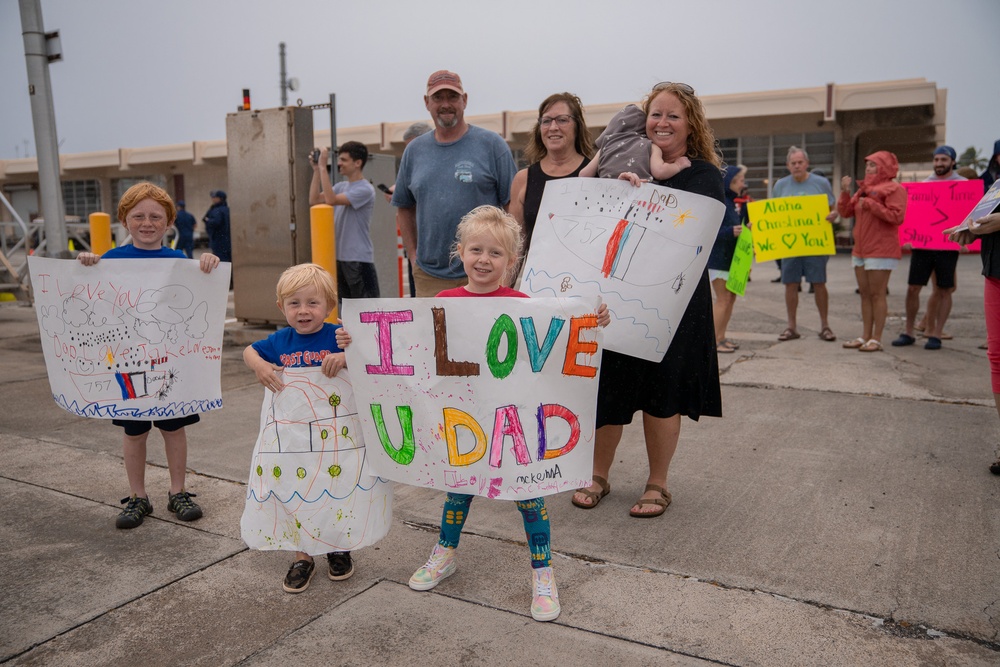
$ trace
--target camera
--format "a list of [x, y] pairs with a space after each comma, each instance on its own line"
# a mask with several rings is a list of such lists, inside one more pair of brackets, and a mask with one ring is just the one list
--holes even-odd
[[318, 164], [321, 152], [318, 148], [314, 148], [311, 153], [309, 157], [310, 161], [314, 164]]

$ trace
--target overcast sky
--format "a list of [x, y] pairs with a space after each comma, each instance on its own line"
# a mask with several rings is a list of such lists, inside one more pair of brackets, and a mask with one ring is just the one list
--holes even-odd
[[[506, 2], [417, 0], [271, 0], [41, 0], [45, 30], [60, 30], [64, 60], [49, 67], [62, 154], [225, 138], [225, 116], [240, 104], [242, 88], [250, 88], [255, 109], [280, 105], [278, 43], [287, 43], [287, 73], [299, 79], [301, 88], [288, 96], [315, 105], [336, 92], [338, 126], [347, 127], [388, 121], [427, 120], [422, 98], [428, 74], [443, 67], [460, 73], [469, 97], [468, 115], [533, 108], [550, 93], [568, 89], [588, 104], [636, 102], [656, 81], [683, 81], [709, 95], [923, 77], [948, 90], [947, 139], [959, 152], [973, 144], [988, 155], [1000, 132], [1000, 86], [996, 79], [1000, 0], [850, 0], [792, 3], [785, 0], [647, 0], [510, 0]], [[0, 0], [0, 159], [35, 155], [18, 0]], [[316, 112], [315, 127], [328, 127], [325, 112]]]

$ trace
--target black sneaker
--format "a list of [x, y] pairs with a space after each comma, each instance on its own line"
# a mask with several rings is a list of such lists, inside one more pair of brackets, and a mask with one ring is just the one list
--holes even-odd
[[329, 566], [329, 571], [328, 573], [329, 579], [336, 581], [345, 580], [351, 577], [354, 572], [353, 564], [350, 552], [332, 552], [327, 554], [327, 558]]
[[307, 589], [315, 572], [315, 566], [313, 561], [300, 560], [294, 562], [289, 569], [287, 573], [282, 586], [284, 591], [290, 593], [301, 593]]
[[990, 465], [990, 472], [995, 475], [1000, 475], [1000, 457], [998, 457], [996, 461]]
[[116, 527], [120, 529], [129, 529], [134, 528], [142, 524], [145, 516], [152, 514], [153, 508], [148, 498], [144, 497], [141, 498], [134, 496], [123, 498], [120, 502], [126, 506], [116, 519]]
[[202, 508], [190, 499], [197, 495], [183, 490], [176, 494], [168, 494], [168, 511], [175, 513], [178, 519], [182, 521], [193, 521], [203, 517]]

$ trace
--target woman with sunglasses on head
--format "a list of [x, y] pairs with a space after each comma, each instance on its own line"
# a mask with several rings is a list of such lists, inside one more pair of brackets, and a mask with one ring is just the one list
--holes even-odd
[[525, 156], [530, 166], [517, 172], [512, 183], [509, 211], [522, 226], [525, 244], [522, 257], [527, 257], [532, 233], [546, 182], [557, 179], [577, 177], [594, 153], [594, 145], [585, 123], [582, 104], [579, 98], [571, 93], [564, 92], [550, 95], [539, 105], [539, 115], [525, 151]]
[[[605, 350], [602, 359], [597, 411], [597, 431], [592, 485], [578, 490], [573, 497], [573, 505], [588, 509], [595, 507], [611, 489], [607, 479], [625, 424], [630, 424], [635, 413], [641, 410], [649, 470], [645, 490], [629, 511], [632, 517], [648, 518], [662, 515], [672, 498], [667, 488], [668, 469], [678, 443], [682, 414], [698, 421], [700, 416], [721, 416], [721, 400], [711, 294], [707, 271], [703, 271], [669, 348], [662, 361], [653, 362]], [[653, 183], [706, 196], [724, 203], [723, 179], [714, 137], [699, 99], [688, 84], [664, 82], [655, 86], [644, 101], [642, 107], [646, 114], [646, 135], [660, 151], [665, 162], [673, 163], [685, 156], [691, 164], [671, 178]], [[634, 182], [638, 175], [625, 173], [621, 177]]]

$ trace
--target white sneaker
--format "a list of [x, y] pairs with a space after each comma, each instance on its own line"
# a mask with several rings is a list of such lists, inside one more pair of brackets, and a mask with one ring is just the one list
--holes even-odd
[[408, 583], [411, 590], [424, 591], [432, 589], [441, 581], [454, 573], [456, 568], [455, 559], [455, 548], [446, 548], [436, 543], [427, 562], [412, 575]]
[[533, 569], [533, 600], [531, 606], [531, 615], [535, 621], [553, 621], [559, 616], [561, 609], [558, 599], [558, 594], [553, 572], [551, 567]]

